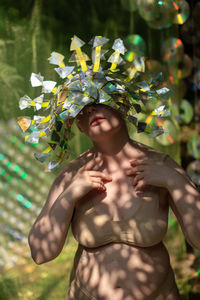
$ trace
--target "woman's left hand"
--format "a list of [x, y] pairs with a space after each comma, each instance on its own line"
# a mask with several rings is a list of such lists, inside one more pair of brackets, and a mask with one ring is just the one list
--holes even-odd
[[163, 161], [159, 160], [147, 159], [149, 160], [143, 159], [140, 159], [136, 160], [131, 160], [130, 163], [130, 169], [126, 171], [126, 175], [129, 176], [133, 176], [133, 186], [135, 186], [135, 191], [140, 191], [143, 187], [147, 185], [151, 185], [159, 187], [163, 187], [168, 188], [169, 185], [176, 179], [175, 177], [177, 172], [173, 169], [172, 168], [167, 166]]

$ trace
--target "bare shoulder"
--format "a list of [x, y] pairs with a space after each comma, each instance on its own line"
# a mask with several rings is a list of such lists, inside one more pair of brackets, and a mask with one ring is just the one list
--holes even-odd
[[56, 185], [58, 184], [63, 186], [63, 188], [67, 188], [66, 187], [67, 182], [70, 182], [72, 178], [78, 170], [79, 169], [85, 165], [88, 161], [92, 159], [92, 151], [90, 150], [88, 150], [75, 159], [74, 159], [67, 163], [57, 175], [54, 181], [55, 186]]
[[150, 159], [165, 160], [168, 155], [155, 149], [150, 146], [143, 144], [144, 143], [134, 141], [134, 146], [138, 149], [139, 153], [139, 156], [142, 158]]
[[90, 150], [82, 154], [77, 158], [67, 163], [57, 175], [53, 182], [49, 191], [47, 199], [43, 209], [40, 215], [40, 217], [48, 213], [51, 207], [61, 193], [69, 186], [74, 175], [75, 175], [79, 168], [81, 168], [87, 161], [91, 156], [90, 154]]

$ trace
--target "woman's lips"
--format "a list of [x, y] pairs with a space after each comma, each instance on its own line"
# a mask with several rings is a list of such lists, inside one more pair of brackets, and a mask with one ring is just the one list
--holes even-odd
[[91, 126], [95, 126], [101, 123], [106, 119], [102, 117], [96, 117], [93, 119], [92, 120], [90, 123]]

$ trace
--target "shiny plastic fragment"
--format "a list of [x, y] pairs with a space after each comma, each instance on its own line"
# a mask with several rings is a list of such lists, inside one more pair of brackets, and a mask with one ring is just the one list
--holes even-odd
[[[41, 87], [42, 92], [39, 96], [32, 100], [29, 96], [25, 95], [19, 99], [19, 106], [21, 110], [28, 108], [32, 108], [36, 111], [43, 109], [50, 110], [42, 115], [34, 115], [32, 120], [28, 117], [24, 116], [18, 118], [18, 123], [22, 130], [27, 133], [25, 136], [25, 140], [30, 143], [37, 144], [44, 136], [49, 146], [41, 153], [36, 153], [35, 158], [41, 162], [47, 162], [46, 171], [53, 171], [60, 166], [63, 161], [69, 155], [69, 142], [71, 138], [71, 127], [73, 122], [77, 115], [82, 113], [84, 107], [93, 103], [98, 103], [110, 106], [114, 109], [119, 110], [124, 117], [126, 119], [136, 127], [138, 132], [145, 132], [151, 137], [156, 137], [164, 132], [163, 126], [152, 126], [150, 120], [144, 122], [138, 119], [138, 114], [143, 111], [146, 104], [150, 104], [152, 108], [148, 115], [153, 119], [169, 116], [170, 112], [167, 106], [167, 101], [170, 95], [170, 90], [165, 87], [160, 87], [162, 83], [162, 73], [142, 75], [145, 71], [145, 62], [143, 57], [137, 57], [130, 63], [123, 59], [126, 49], [121, 39], [116, 39], [113, 44], [111, 52], [106, 62], [108, 66], [104, 70], [100, 62], [106, 59], [104, 56], [108, 51], [102, 47], [110, 40], [101, 36], [94, 37], [89, 43], [92, 47], [92, 63], [86, 53], [81, 49], [85, 43], [80, 39], [75, 34], [71, 41], [70, 50], [73, 51], [69, 62], [73, 64], [67, 67], [64, 62], [64, 55], [53, 51], [48, 59], [51, 64], [58, 66], [54, 69], [59, 76], [59, 81], [63, 81], [58, 85], [56, 81], [46, 80], [40, 74], [32, 73], [30, 80], [32, 87]], [[111, 63], [110, 68], [108, 63]]]

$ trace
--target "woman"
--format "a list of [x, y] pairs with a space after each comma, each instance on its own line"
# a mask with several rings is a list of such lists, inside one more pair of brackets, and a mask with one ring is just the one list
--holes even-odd
[[38, 265], [51, 260], [58, 256], [64, 245], [70, 224], [72, 225], [72, 231], [79, 244], [75, 259], [68, 296], [68, 300], [105, 299], [126, 300], [157, 299], [170, 300], [180, 299], [168, 253], [162, 241], [167, 230], [168, 220], [168, 210], [170, 205], [177, 217], [187, 240], [194, 247], [200, 250], [200, 208], [199, 193], [182, 168], [178, 165], [168, 156], [140, 143], [130, 140], [125, 122], [120, 112], [102, 104], [94, 104], [85, 106], [81, 113], [76, 118], [77, 126], [92, 140], [94, 147], [66, 165], [56, 178], [50, 190], [48, 198], [29, 235], [29, 242], [33, 259]]

